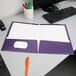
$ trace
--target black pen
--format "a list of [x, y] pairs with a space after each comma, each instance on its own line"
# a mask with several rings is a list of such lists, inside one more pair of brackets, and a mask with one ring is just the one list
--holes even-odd
[[28, 10], [28, 3], [25, 3], [25, 4]]

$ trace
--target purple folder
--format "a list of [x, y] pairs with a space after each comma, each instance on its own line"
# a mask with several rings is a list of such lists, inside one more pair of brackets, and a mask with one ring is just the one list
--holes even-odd
[[[13, 26], [13, 23], [26, 24], [27, 24], [29, 23], [16, 22], [12, 22], [11, 26], [8, 32], [3, 45], [2, 50], [3, 51], [8, 51], [19, 52], [32, 53], [38, 53], [51, 54], [71, 54], [72, 55], [73, 53], [74, 55], [72, 46], [70, 38], [67, 31], [66, 25], [57, 24], [57, 27], [58, 26], [65, 26], [65, 27], [67, 34], [68, 39], [70, 42], [61, 42], [55, 41], [43, 40], [41, 39], [39, 44], [39, 48], [38, 49], [38, 45], [37, 41], [38, 43], [37, 39], [31, 40], [33, 39], [10, 39], [12, 38], [8, 39], [7, 36], [8, 36], [12, 26]], [[25, 48], [16, 48], [14, 47], [14, 43], [18, 41], [27, 42], [28, 44], [27, 48], [23, 49]], [[50, 25], [51, 26], [51, 24], [41, 24], [41, 26], [46, 25]], [[36, 25], [36, 26], [39, 24], [30, 24], [31, 25]], [[56, 25], [56, 24], [52, 24], [52, 25]]]

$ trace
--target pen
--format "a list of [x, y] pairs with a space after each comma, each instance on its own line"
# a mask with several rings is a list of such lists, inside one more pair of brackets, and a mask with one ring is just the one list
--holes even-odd
[[30, 1], [29, 1], [28, 5], [29, 3], [29, 9], [32, 9], [32, 5]]
[[28, 8], [24, 5], [26, 4], [22, 4], [25, 9], [26, 9]]
[[26, 70], [25, 71], [25, 76], [28, 76], [28, 72], [29, 66], [29, 57], [27, 57], [25, 61]]
[[28, 3], [25, 3], [25, 5], [27, 8], [28, 10]]

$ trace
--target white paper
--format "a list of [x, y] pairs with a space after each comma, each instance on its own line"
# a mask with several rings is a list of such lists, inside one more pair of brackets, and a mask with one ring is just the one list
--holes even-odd
[[28, 45], [28, 43], [26, 42], [20, 41], [16, 41], [14, 44], [14, 48], [19, 48], [26, 49]]
[[27, 24], [17, 23], [13, 23], [13, 24], [10, 30], [9, 34], [7, 38], [10, 39], [24, 39], [33, 40], [37, 40], [39, 42], [41, 40], [53, 41], [64, 42], [70, 42], [68, 38], [66, 30], [64, 25], [37, 25]]

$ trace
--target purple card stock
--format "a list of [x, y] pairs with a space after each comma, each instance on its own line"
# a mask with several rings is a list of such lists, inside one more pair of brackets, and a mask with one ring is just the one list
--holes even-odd
[[[60, 24], [59, 25], [58, 24], [57, 25], [56, 24], [54, 25], [54, 24], [51, 25], [51, 24], [48, 25], [48, 24], [42, 24], [38, 26], [37, 24], [28, 24], [28, 23], [13, 22], [12, 24], [7, 35], [2, 48], [2, 51], [26, 52], [25, 53], [44, 53], [44, 54], [73, 54], [73, 48], [72, 48], [71, 41], [70, 41], [69, 35], [68, 35], [68, 32], [67, 32], [65, 25], [60, 25]], [[18, 28], [17, 28], [18, 26], [24, 26], [24, 28], [21, 28], [21, 32], [20, 33], [18, 33], [19, 30], [18, 30]], [[63, 32], [62, 32], [62, 30], [59, 31], [59, 33], [57, 33], [56, 35], [55, 30], [57, 31], [59, 27], [60, 29], [63, 29]], [[60, 31], [63, 33], [61, 34]], [[24, 36], [22, 35], [24, 33]], [[18, 34], [21, 34], [21, 35], [18, 35]], [[15, 33], [15, 31], [17, 32]], [[21, 32], [23, 33], [21, 34]], [[64, 34], [63, 32], [65, 32]], [[15, 34], [14, 36], [13, 34]], [[65, 34], [65, 36], [63, 36]], [[58, 37], [56, 38], [56, 36]], [[60, 37], [62, 37], [61, 39]], [[31, 30], [31, 33], [30, 30]], [[59, 26], [57, 27], [57, 26]], [[26, 28], [28, 28], [26, 29]], [[51, 29], [51, 28], [53, 28]], [[13, 31], [13, 30], [15, 30]], [[59, 34], [60, 33], [60, 35]], [[23, 37], [21, 38], [21, 37]], [[13, 27], [14, 26], [14, 27]], [[28, 27], [27, 27], [28, 26]], [[37, 26], [37, 27], [36, 27]], [[30, 28], [31, 27], [31, 28]], [[54, 28], [55, 28], [55, 29]], [[65, 29], [64, 29], [65, 28]], [[34, 30], [35, 29], [35, 30]], [[56, 30], [57, 29], [57, 30]], [[17, 31], [16, 30], [17, 30]], [[55, 34], [54, 33], [55, 33]], [[54, 34], [54, 35], [53, 34]], [[62, 35], [63, 34], [63, 35]], [[59, 35], [59, 36], [58, 35]], [[62, 35], [62, 36], [61, 36]], [[67, 36], [66, 35], [67, 35]], [[63, 37], [62, 36], [63, 36]]]
[[[39, 52], [42, 53], [48, 53], [48, 54], [52, 53], [53, 55], [53, 53], [60, 54], [69, 54], [67, 53], [72, 54], [73, 54], [72, 50], [72, 46], [71, 43], [59, 42], [46, 41], [41, 41], [40, 43], [40, 47]], [[46, 52], [46, 50], [47, 50], [47, 51]]]
[[[4, 45], [2, 49], [3, 50], [7, 51], [5, 50], [11, 51], [9, 50], [13, 51], [18, 52], [16, 51], [20, 52], [24, 52], [33, 53], [37, 53], [37, 41], [35, 40], [24, 40], [12, 39], [6, 39], [4, 43]], [[24, 49], [25, 48], [16, 48], [14, 47], [14, 43], [18, 41], [23, 42], [27, 42], [28, 43], [28, 47]]]

